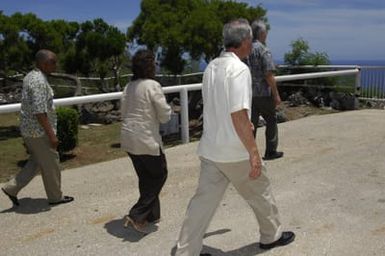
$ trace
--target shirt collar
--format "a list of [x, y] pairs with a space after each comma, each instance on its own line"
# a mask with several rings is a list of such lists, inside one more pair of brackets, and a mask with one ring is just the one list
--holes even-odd
[[39, 69], [40, 68], [35, 67], [34, 70], [35, 71], [39, 73], [45, 77], [46, 78], [47, 78], [46, 74]]
[[241, 59], [235, 54], [236, 53], [225, 51], [224, 50], [221, 54], [221, 57], [228, 57], [235, 58], [239, 60]]

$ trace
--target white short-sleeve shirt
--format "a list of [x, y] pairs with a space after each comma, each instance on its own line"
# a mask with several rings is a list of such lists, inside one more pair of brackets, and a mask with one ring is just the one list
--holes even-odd
[[203, 77], [202, 93], [204, 110], [203, 111], [203, 134], [198, 147], [198, 155], [216, 162], [235, 162], [249, 159], [249, 155], [237, 134], [233, 125], [231, 117], [231, 113], [246, 109], [250, 118], [252, 94], [251, 79], [251, 75], [248, 66], [241, 61], [233, 52], [224, 52], [217, 58], [210, 62], [205, 71]]

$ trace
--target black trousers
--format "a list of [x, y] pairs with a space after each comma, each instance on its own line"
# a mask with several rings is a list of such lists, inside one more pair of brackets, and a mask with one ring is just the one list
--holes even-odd
[[135, 155], [128, 153], [128, 154], [132, 161], [139, 180], [139, 188], [140, 196], [136, 204], [129, 210], [129, 217], [136, 221], [142, 222], [145, 221], [151, 222], [160, 219], [160, 205], [159, 194], [167, 178], [168, 171], [166, 159], [162, 150], [160, 156], [146, 155]]
[[266, 122], [266, 128], [265, 132], [266, 146], [265, 155], [276, 151], [278, 144], [278, 130], [276, 112], [274, 100], [272, 97], [252, 97], [252, 105], [251, 120], [254, 126], [254, 137], [256, 136], [257, 126], [258, 126], [259, 116], [262, 116]]

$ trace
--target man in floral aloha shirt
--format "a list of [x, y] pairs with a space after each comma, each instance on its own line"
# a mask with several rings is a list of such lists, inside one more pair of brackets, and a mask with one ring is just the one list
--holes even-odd
[[61, 177], [58, 152], [57, 151], [58, 141], [56, 134], [57, 117], [53, 103], [53, 91], [47, 80], [47, 76], [56, 70], [57, 57], [54, 53], [48, 50], [39, 50], [36, 55], [36, 68], [29, 72], [23, 80], [23, 85], [20, 118], [20, 131], [30, 156], [26, 164], [18, 174], [7, 183], [5, 185], [2, 190], [10, 199], [16, 207], [19, 203], [17, 196], [18, 192], [30, 182], [40, 169], [49, 204], [54, 205], [71, 202], [75, 198], [68, 196], [63, 196], [61, 189]]

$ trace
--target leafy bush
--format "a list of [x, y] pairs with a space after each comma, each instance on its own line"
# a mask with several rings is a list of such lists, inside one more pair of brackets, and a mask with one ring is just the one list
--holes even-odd
[[78, 142], [78, 133], [79, 115], [76, 110], [71, 108], [60, 107], [56, 109], [58, 121], [57, 119], [57, 136], [59, 141], [58, 150], [59, 154], [73, 150], [76, 146]]

